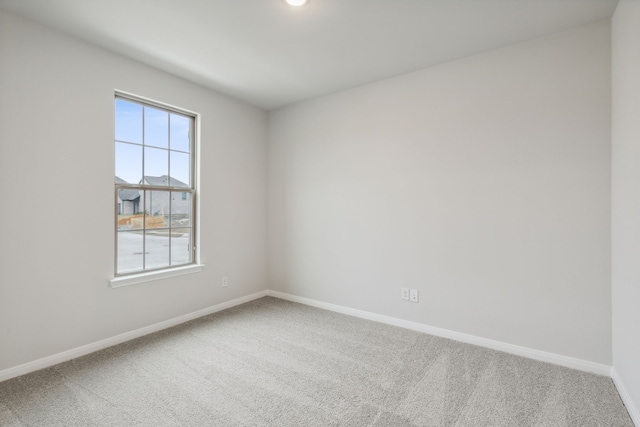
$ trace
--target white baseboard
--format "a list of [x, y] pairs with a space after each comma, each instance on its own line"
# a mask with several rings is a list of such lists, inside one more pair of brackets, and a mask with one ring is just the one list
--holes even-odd
[[267, 290], [267, 295], [274, 297], [324, 309], [361, 318], [404, 328], [437, 336], [508, 353], [528, 358], [601, 375], [611, 376], [611, 366], [547, 352], [484, 338], [414, 322], [328, 303], [271, 290]]
[[638, 407], [636, 407], [629, 394], [626, 388], [615, 367], [611, 368], [611, 377], [632, 420], [636, 426], [640, 427], [640, 412]]
[[[297, 296], [271, 290], [267, 290], [252, 294], [145, 327], [46, 357], [14, 367], [0, 371], [0, 381], [2, 381], [42, 369], [115, 345], [210, 314], [266, 296], [270, 296], [361, 318], [404, 328], [462, 342], [480, 346], [570, 368], [607, 376], [612, 376], [612, 371], [610, 366], [497, 341], [405, 320]], [[624, 395], [620, 380], [614, 379], [622, 395]], [[637, 410], [631, 406], [627, 405], [631, 413], [637, 418]], [[625, 402], [629, 401], [628, 395], [626, 395]]]
[[157, 323], [112, 337], [46, 357], [30, 362], [0, 371], [0, 382], [12, 378], [45, 368], [115, 345], [165, 329], [207, 315], [251, 301], [266, 296], [267, 291], [261, 291], [256, 293], [222, 303], [181, 316]]

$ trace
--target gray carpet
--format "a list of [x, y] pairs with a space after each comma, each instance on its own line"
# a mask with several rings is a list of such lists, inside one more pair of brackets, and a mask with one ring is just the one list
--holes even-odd
[[434, 426], [634, 426], [610, 379], [457, 342], [267, 297], [34, 373], [0, 383], [0, 426]]

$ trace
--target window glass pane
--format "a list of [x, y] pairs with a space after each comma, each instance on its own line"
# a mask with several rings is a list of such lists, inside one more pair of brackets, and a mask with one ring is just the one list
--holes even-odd
[[167, 191], [145, 191], [145, 211], [147, 215], [146, 222], [146, 229], [164, 228], [169, 226], [168, 221], [170, 213], [170, 205], [169, 198], [171, 193]]
[[139, 184], [142, 178], [142, 146], [116, 142], [116, 156], [115, 154], [116, 163], [115, 167], [116, 171], [116, 175], [115, 179], [116, 183], [122, 183]]
[[172, 192], [171, 195], [172, 199], [171, 206], [171, 227], [180, 227], [191, 226], [191, 194], [184, 192]]
[[142, 144], [142, 106], [138, 104], [130, 102], [120, 99], [116, 99], [116, 127], [115, 132], [116, 140], [131, 142]]
[[171, 130], [170, 135], [171, 136], [170, 143], [170, 148], [173, 150], [178, 150], [188, 152], [190, 151], [190, 124], [191, 120], [187, 117], [181, 116], [182, 115], [171, 114], [170, 121]]
[[189, 154], [171, 151], [170, 154], [170, 175], [173, 179], [171, 185], [178, 187], [190, 187], [190, 156]]
[[147, 230], [145, 233], [145, 248], [146, 252], [145, 265], [145, 269], [151, 269], [169, 266], [169, 247], [170, 243], [169, 239], [168, 230]]
[[164, 111], [149, 107], [144, 107], [144, 144], [150, 146], [162, 147], [163, 148], [168, 148], [169, 120], [169, 112]]
[[[145, 147], [144, 152], [145, 157], [144, 161], [145, 179], [148, 185], [167, 185], [169, 152], [167, 150]], [[161, 180], [164, 176], [164, 184], [157, 180]]]
[[178, 228], [176, 229], [172, 229], [171, 238], [171, 265], [176, 265], [191, 263], [191, 228]]
[[142, 270], [143, 266], [143, 236], [142, 232], [120, 231], [117, 234], [117, 273], [120, 274], [129, 272]]
[[117, 192], [118, 214], [118, 230], [128, 230], [141, 229], [143, 228], [143, 224], [144, 198], [143, 191], [131, 189], [119, 189]]

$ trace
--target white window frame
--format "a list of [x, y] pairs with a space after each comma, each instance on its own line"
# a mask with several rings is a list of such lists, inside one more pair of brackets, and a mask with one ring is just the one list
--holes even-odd
[[[115, 133], [115, 100], [120, 99], [139, 104], [190, 117], [192, 125], [190, 131], [190, 187], [157, 186], [145, 184], [129, 184], [115, 183], [114, 188], [114, 271], [113, 278], [109, 281], [110, 287], [117, 287], [140, 283], [197, 272], [203, 269], [204, 265], [200, 264], [198, 208], [199, 204], [198, 166], [199, 162], [199, 136], [200, 114], [167, 104], [122, 91], [115, 91], [114, 101], [114, 136], [113, 140], [114, 154], [114, 178], [115, 174], [115, 148], [116, 144]], [[171, 191], [191, 194], [191, 262], [184, 264], [154, 268], [122, 273], [118, 273], [118, 205], [118, 191], [122, 189], [144, 190], [151, 191]], [[142, 176], [144, 180], [144, 156]]]

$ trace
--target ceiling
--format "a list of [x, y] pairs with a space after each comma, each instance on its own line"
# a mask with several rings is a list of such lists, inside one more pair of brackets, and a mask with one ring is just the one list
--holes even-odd
[[312, 0], [304, 7], [292, 7], [278, 0], [0, 0], [1, 7], [93, 43], [267, 110], [394, 76], [611, 17], [619, 0]]

